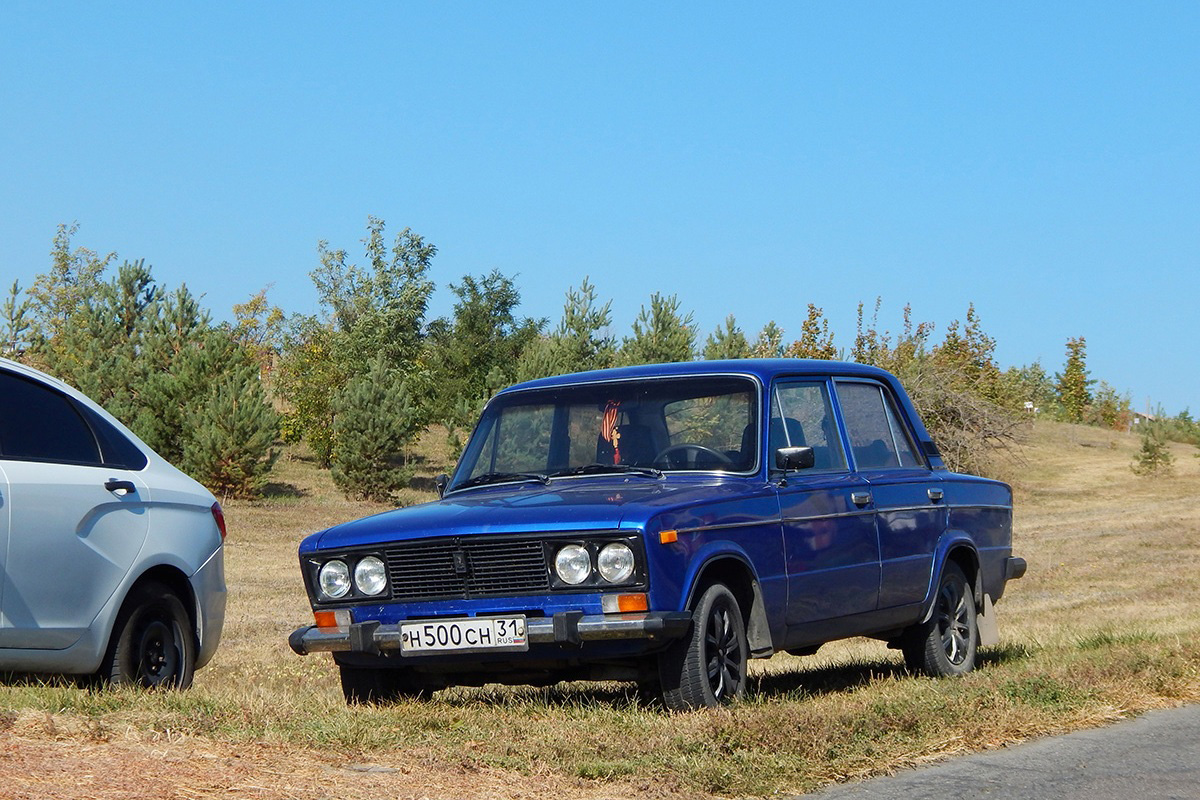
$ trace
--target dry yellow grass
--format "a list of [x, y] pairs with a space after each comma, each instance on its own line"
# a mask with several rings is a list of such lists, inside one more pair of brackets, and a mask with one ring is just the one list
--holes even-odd
[[[432, 701], [403, 703], [390, 708], [345, 708], [328, 657], [297, 657], [286, 647], [286, 634], [310, 617], [295, 556], [297, 542], [310, 531], [385, 508], [343, 500], [313, 463], [295, 455], [280, 461], [270, 498], [229, 504], [228, 576], [231, 592], [225, 638], [216, 658], [188, 693], [87, 692], [59, 683], [13, 680], [0, 690], [0, 794], [16, 797], [529, 797], [740, 796], [792, 792], [1036, 736], [1104, 723], [1143, 710], [1200, 699], [1200, 607], [1195, 599], [1200, 573], [1200, 463], [1195, 448], [1175, 445], [1176, 473], [1168, 478], [1142, 479], [1129, 470], [1139, 442], [1134, 436], [1081, 427], [1038, 423], [1007, 469], [1017, 493], [1015, 549], [1031, 566], [998, 606], [1003, 643], [985, 655], [983, 668], [961, 680], [936, 681], [908, 676], [883, 644], [862, 640], [834, 643], [807, 660], [782, 655], [755, 665], [756, 683], [747, 701], [733, 708], [678, 715], [643, 708], [619, 685], [566, 686], [548, 690], [492, 688], [441, 692]], [[446, 467], [438, 436], [423, 445], [425, 478]]]

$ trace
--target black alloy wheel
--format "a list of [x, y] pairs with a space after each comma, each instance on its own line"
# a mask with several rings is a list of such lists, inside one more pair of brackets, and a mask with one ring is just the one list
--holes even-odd
[[659, 657], [664, 704], [671, 710], [683, 710], [727, 704], [743, 696], [746, 688], [748, 649], [744, 619], [737, 599], [727, 586], [717, 583], [705, 589], [693, 612], [692, 629], [690, 635], [677, 641]]
[[973, 592], [962, 569], [955, 562], [948, 562], [943, 569], [932, 615], [928, 622], [906, 630], [900, 643], [908, 668], [936, 677], [963, 675], [975, 667], [979, 638], [977, 611]]

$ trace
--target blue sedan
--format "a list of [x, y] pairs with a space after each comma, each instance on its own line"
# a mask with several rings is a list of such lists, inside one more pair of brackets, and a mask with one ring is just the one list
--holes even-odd
[[305, 538], [298, 555], [315, 618], [289, 638], [296, 653], [332, 652], [348, 703], [420, 696], [444, 686], [598, 679], [635, 681], [674, 710], [714, 706], [740, 698], [746, 689], [747, 661], [782, 651], [806, 655], [831, 640], [855, 636], [877, 637], [902, 650], [909, 667], [933, 675], [958, 675], [973, 669], [978, 647], [997, 641], [993, 605], [1026, 564], [1011, 554], [1012, 492], [1001, 482], [949, 472], [898, 380], [880, 369], [846, 363], [782, 359], [652, 365], [555, 377], [512, 386], [488, 403], [453, 475], [440, 480], [440, 500], [343, 524]]

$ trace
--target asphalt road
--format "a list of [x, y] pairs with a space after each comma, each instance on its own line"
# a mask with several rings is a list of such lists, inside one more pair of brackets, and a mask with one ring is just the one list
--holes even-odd
[[856, 797], [877, 800], [933, 800], [984, 798], [991, 800], [1031, 800], [1045, 798], [1068, 800], [1200, 800], [1200, 705], [1145, 714], [1139, 718], [1106, 727], [1042, 740], [962, 758], [805, 796], [806, 800], [849, 800]]

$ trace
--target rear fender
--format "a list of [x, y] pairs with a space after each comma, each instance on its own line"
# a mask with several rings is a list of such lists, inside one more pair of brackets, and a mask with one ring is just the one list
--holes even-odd
[[972, 585], [976, 608], [982, 613], [985, 604], [980, 567], [980, 558], [973, 539], [963, 531], [955, 530], [947, 530], [937, 542], [927, 593], [922, 605], [921, 623], [927, 623], [931, 618], [934, 610], [937, 589], [946, 564], [952, 558], [960, 564]]

